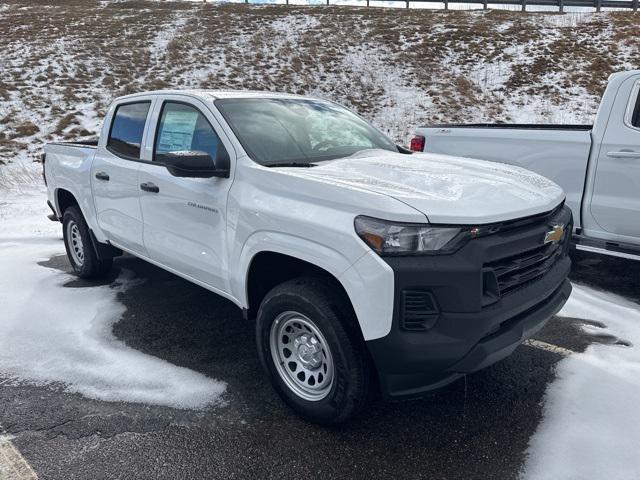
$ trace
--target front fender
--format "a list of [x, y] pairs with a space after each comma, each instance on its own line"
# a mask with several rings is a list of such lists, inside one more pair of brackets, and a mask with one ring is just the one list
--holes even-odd
[[342, 286], [346, 292], [352, 305], [365, 340], [371, 340], [385, 335], [390, 331], [393, 313], [394, 279], [392, 268], [371, 251], [363, 250], [363, 254], [353, 262], [334, 249], [310, 240], [287, 234], [267, 231], [260, 231], [250, 236], [245, 243], [239, 257], [238, 268], [231, 282], [232, 294], [238, 299], [241, 306], [248, 309], [247, 276], [253, 259], [259, 252], [274, 252], [300, 259], [321, 268], [333, 276]]
[[254, 233], [246, 240], [242, 249], [237, 263], [238, 267], [231, 279], [231, 292], [240, 302], [243, 307], [248, 308], [247, 286], [247, 277], [252, 260], [258, 253], [265, 252], [277, 253], [300, 259], [321, 268], [337, 278], [353, 265], [349, 260], [336, 250], [313, 241], [289, 234], [269, 231], [260, 231]]

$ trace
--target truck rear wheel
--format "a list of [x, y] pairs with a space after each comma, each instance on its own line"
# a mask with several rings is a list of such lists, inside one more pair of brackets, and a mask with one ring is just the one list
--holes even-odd
[[68, 258], [75, 273], [81, 278], [91, 279], [102, 278], [110, 271], [113, 262], [113, 258], [98, 259], [88, 227], [84, 218], [80, 211], [77, 207], [73, 206], [66, 209], [64, 212], [62, 221], [64, 242]]
[[322, 278], [300, 278], [285, 282], [271, 290], [262, 301], [257, 317], [257, 337], [258, 351], [262, 364], [277, 392], [290, 407], [306, 420], [321, 424], [336, 424], [348, 420], [366, 404], [371, 386], [372, 370], [363, 340], [356, 330], [356, 323], [351, 309], [343, 297], [343, 293]]

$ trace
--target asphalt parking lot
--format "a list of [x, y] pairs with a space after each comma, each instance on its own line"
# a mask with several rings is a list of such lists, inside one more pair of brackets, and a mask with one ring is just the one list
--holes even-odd
[[[323, 428], [303, 423], [282, 404], [263, 376], [254, 347], [254, 325], [242, 319], [240, 310], [224, 299], [130, 256], [118, 259], [110, 283], [116, 283], [119, 269], [131, 270], [140, 281], [119, 295], [128, 310], [114, 328], [115, 336], [138, 350], [228, 383], [224, 404], [202, 411], [179, 410], [141, 404], [103, 402], [64, 392], [54, 386], [3, 385], [0, 389], [0, 422], [41, 479], [301, 478], [516, 478], [523, 464], [527, 443], [541, 419], [544, 390], [554, 375], [554, 366], [563, 356], [559, 353], [523, 345], [508, 359], [420, 400], [394, 403], [376, 402], [354, 422], [335, 428]], [[573, 281], [621, 294], [640, 303], [640, 263], [575, 253]], [[615, 338], [588, 336], [580, 331], [580, 319], [552, 319], [536, 339], [573, 351], [582, 351], [591, 341], [616, 342]], [[54, 257], [44, 265], [65, 270], [69, 268], [66, 257]], [[72, 280], [66, 288], [87, 287], [89, 283]]]

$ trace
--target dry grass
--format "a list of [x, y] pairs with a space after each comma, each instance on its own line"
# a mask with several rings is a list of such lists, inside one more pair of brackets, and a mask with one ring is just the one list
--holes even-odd
[[29, 137], [39, 132], [40, 130], [38, 126], [31, 122], [27, 121], [16, 126], [13, 136], [15, 138], [25, 137]]
[[[113, 97], [142, 90], [166, 88], [222, 88], [276, 90], [330, 97], [354, 108], [402, 141], [411, 127], [423, 122], [510, 120], [515, 107], [532, 99], [555, 106], [580, 101], [583, 96], [590, 116], [611, 72], [627, 68], [640, 68], [640, 17], [627, 12], [573, 17], [500, 11], [475, 12], [339, 7], [256, 6], [239, 4], [128, 1], [103, 3], [90, 0], [5, 0], [0, 20], [0, 68], [0, 158], [17, 154], [36, 157], [39, 140], [95, 135], [101, 118]], [[415, 109], [401, 110], [395, 89], [416, 92]]]

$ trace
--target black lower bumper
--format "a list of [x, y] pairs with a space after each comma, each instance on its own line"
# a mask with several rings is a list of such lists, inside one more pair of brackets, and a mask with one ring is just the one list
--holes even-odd
[[[366, 342], [378, 371], [384, 396], [388, 398], [409, 398], [446, 385], [466, 374], [486, 367], [510, 355], [522, 342], [536, 333], [566, 302], [571, 292], [571, 286], [567, 278], [570, 268], [570, 261], [563, 246], [543, 274], [517, 288], [495, 298], [487, 298], [487, 267], [497, 257], [516, 258], [516, 252], [530, 250], [533, 244], [540, 244], [548, 227], [542, 225], [539, 229], [531, 228], [524, 231], [509, 232], [474, 241], [453, 255], [429, 257], [397, 258], [386, 259], [395, 272], [395, 299], [393, 325], [390, 333], [386, 337]], [[437, 308], [435, 321], [429, 321], [422, 331], [403, 329], [403, 292], [417, 289], [428, 292]]]

